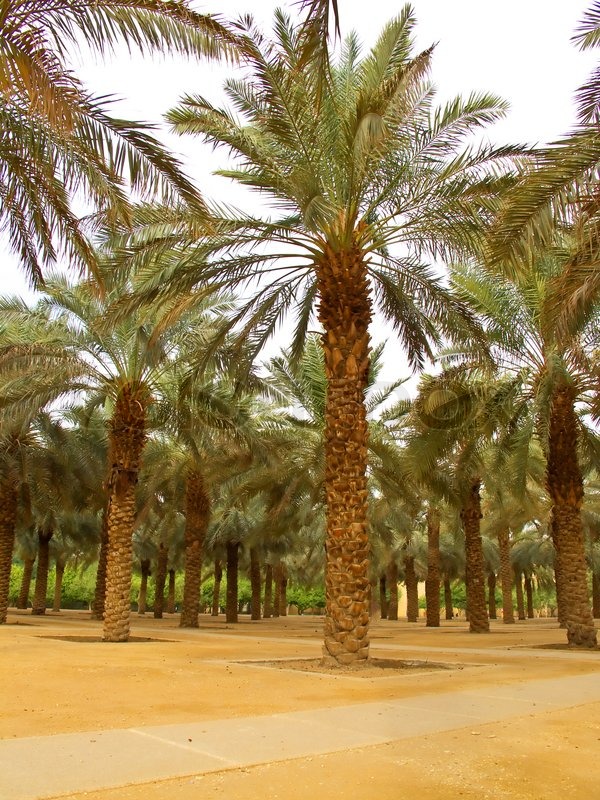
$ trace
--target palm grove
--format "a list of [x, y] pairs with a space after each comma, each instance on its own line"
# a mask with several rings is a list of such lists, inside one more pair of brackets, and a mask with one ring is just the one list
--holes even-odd
[[[4, 0], [2, 7], [2, 219], [4, 231], [41, 298], [35, 305], [4, 297], [0, 317], [0, 411], [2, 422], [0, 473], [0, 615], [6, 620], [13, 558], [29, 566], [38, 558], [34, 613], [44, 613], [50, 553], [53, 549], [58, 575], [74, 551], [98, 566], [92, 614], [103, 619], [105, 641], [128, 640], [134, 553], [141, 572], [140, 612], [151, 571], [155, 576], [154, 614], [161, 617], [168, 574], [172, 611], [175, 573], [183, 572], [181, 625], [198, 627], [203, 563], [210, 563], [218, 611], [222, 561], [227, 563], [227, 619], [237, 619], [239, 557], [250, 572], [252, 618], [284, 611], [287, 579], [325, 585], [324, 658], [343, 665], [367, 660], [372, 610], [396, 619], [398, 580], [405, 578], [409, 620], [417, 617], [417, 578], [426, 579], [427, 625], [439, 625], [441, 588], [450, 617], [453, 583], [464, 584], [470, 631], [485, 632], [496, 613], [496, 574], [500, 579], [504, 623], [514, 622], [513, 589], [524, 617], [523, 581], [532, 614], [532, 581], [556, 594], [558, 617], [573, 646], [596, 646], [593, 616], [600, 614], [600, 529], [597, 522], [598, 415], [596, 249], [597, 76], [580, 90], [581, 116], [575, 134], [546, 149], [475, 144], [475, 134], [505, 115], [508, 104], [491, 94], [473, 94], [437, 106], [430, 72], [433, 49], [414, 52], [414, 10], [406, 5], [365, 54], [355, 33], [333, 48], [329, 2], [304, 2], [297, 17], [279, 9], [268, 36], [247, 16], [231, 22], [194, 11], [187, 3], [146, 0], [47, 3]], [[147, 125], [113, 118], [68, 68], [67, 53], [81, 44], [107, 55], [119, 41], [137, 49], [225, 59], [233, 65], [222, 108], [200, 95], [187, 95], [166, 117], [174, 132], [210, 143], [230, 161], [219, 174], [260, 194], [267, 213], [217, 203], [203, 197]], [[386, 318], [395, 331], [400, 372], [422, 371], [428, 360], [437, 360], [435, 375], [422, 374], [415, 401], [393, 403], [397, 381], [385, 391], [376, 388], [383, 353], [370, 342], [373, 317]], [[276, 359], [260, 364], [260, 350], [282, 324], [292, 329], [289, 345]], [[575, 39], [584, 48], [597, 45], [600, 5], [592, 6]], [[73, 282], [54, 270], [57, 260], [81, 275]], [[78, 216], [82, 198], [93, 211]]]

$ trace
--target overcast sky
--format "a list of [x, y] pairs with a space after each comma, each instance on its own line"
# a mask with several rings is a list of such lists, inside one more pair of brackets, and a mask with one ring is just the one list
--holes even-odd
[[[573, 94], [597, 63], [597, 53], [580, 53], [570, 41], [574, 29], [592, 0], [504, 0], [500, 3], [489, 0], [413, 0], [417, 21], [417, 44], [422, 50], [436, 42], [431, 78], [437, 87], [439, 100], [477, 90], [491, 91], [508, 100], [511, 106], [509, 116], [486, 134], [497, 142], [542, 143], [552, 141], [570, 129], [575, 117]], [[205, 63], [176, 63], [171, 59], [144, 60], [124, 54], [110, 63], [96, 63], [86, 54], [84, 58], [74, 58], [74, 68], [90, 89], [99, 94], [111, 94], [123, 98], [112, 110], [128, 118], [160, 122], [162, 114], [187, 92], [204, 94], [214, 101], [219, 100], [219, 88], [228, 69]], [[197, 140], [167, 136], [168, 145], [181, 155], [187, 169], [208, 196], [231, 199], [231, 184], [223, 179], [211, 177], [210, 171], [225, 161]], [[354, 28], [366, 46], [371, 45], [385, 22], [401, 9], [401, 4], [384, 0], [339, 0], [343, 34]], [[291, 7], [290, 3], [275, 3], [268, 0], [255, 0], [248, 4], [231, 0], [220, 0], [219, 4], [193, 3], [198, 10], [216, 12], [230, 18], [249, 12], [267, 28], [275, 6]], [[13, 258], [5, 256], [3, 294], [23, 293], [26, 284]]]

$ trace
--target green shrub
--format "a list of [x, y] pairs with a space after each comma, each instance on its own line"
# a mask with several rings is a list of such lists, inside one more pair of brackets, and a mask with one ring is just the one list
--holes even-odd
[[310, 608], [316, 608], [320, 609], [325, 607], [325, 594], [324, 587], [309, 588], [301, 586], [289, 586], [287, 592], [287, 597], [288, 603], [297, 606], [300, 614]]

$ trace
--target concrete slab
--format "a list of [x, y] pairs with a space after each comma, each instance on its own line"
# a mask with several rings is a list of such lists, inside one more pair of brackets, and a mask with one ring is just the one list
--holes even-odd
[[44, 800], [64, 794], [97, 790], [182, 776], [203, 774], [230, 768], [287, 760], [383, 743], [531, 714], [593, 702], [600, 702], [600, 672], [583, 675], [533, 681], [478, 690], [428, 694], [409, 698], [263, 716], [201, 722], [17, 739], [0, 741], [0, 798], [8, 800]]

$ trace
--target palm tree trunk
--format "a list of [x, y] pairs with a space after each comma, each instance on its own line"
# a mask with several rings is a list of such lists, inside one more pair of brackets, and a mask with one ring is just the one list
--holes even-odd
[[418, 581], [415, 569], [413, 556], [405, 555], [404, 560], [405, 578], [405, 582], [407, 597], [407, 622], [417, 622], [419, 610], [418, 607]]
[[489, 632], [489, 621], [487, 611], [485, 592], [485, 563], [483, 555], [480, 527], [481, 513], [480, 480], [476, 478], [471, 484], [461, 512], [461, 518], [465, 534], [465, 569], [467, 604], [467, 613], [469, 621], [469, 630], [473, 633], [482, 633]]
[[0, 624], [6, 622], [9, 599], [10, 583], [10, 577], [15, 536], [15, 529], [18, 505], [17, 488], [13, 480], [5, 476], [0, 482]]
[[163, 617], [165, 588], [167, 575], [168, 561], [169, 550], [166, 544], [160, 541], [158, 550], [157, 565], [155, 585], [155, 596], [153, 613], [154, 619], [162, 619]]
[[220, 592], [223, 572], [221, 562], [219, 559], [215, 559], [214, 566], [214, 583], [211, 616], [218, 616], [220, 607]]
[[526, 620], [523, 589], [522, 572], [516, 565], [514, 569], [515, 577], [515, 583], [517, 606], [518, 620]]
[[280, 582], [279, 595], [279, 616], [283, 617], [287, 616], [287, 587], [288, 581], [287, 572], [287, 568], [285, 564], [281, 562], [279, 577]]
[[452, 591], [450, 579], [446, 577], [444, 580], [444, 592], [445, 612], [445, 616], [446, 620], [452, 620], [454, 617], [454, 608], [453, 604]]
[[503, 624], [515, 624], [512, 591], [512, 575], [513, 573], [510, 558], [510, 533], [508, 528], [504, 528], [498, 533], [498, 537], [500, 560], [500, 574], [502, 594]]
[[150, 559], [141, 559], [140, 564], [141, 576], [139, 593], [138, 598], [138, 615], [145, 615], [147, 606], [147, 588], [148, 578], [150, 574]]
[[[561, 602], [562, 590], [562, 582], [560, 572], [560, 566], [555, 556], [554, 565], [555, 584], [557, 603], [557, 617], [560, 628], [566, 629], [567, 625], [566, 622], [567, 618], [566, 613], [566, 606]], [[550, 521], [552, 526], [552, 516]]]
[[389, 601], [387, 605], [387, 618], [390, 620], [398, 620], [398, 582], [399, 578], [398, 573], [398, 566], [396, 561], [393, 557], [388, 564], [387, 576], [387, 580], [389, 584]]
[[278, 618], [280, 610], [280, 599], [281, 583], [280, 579], [281, 563], [278, 559], [277, 561], [273, 566], [273, 605], [272, 614], [273, 618]]
[[596, 619], [600, 618], [600, 575], [594, 572], [592, 580], [593, 613], [594, 618]]
[[104, 615], [106, 592], [106, 570], [108, 551], [108, 520], [109, 506], [108, 502], [103, 514], [100, 539], [100, 545], [97, 568], [94, 598], [92, 603], [91, 618], [100, 620], [103, 619]]
[[367, 521], [367, 446], [368, 430], [364, 395], [368, 377], [370, 346], [368, 327], [372, 316], [366, 265], [357, 246], [338, 252], [329, 249], [321, 263], [317, 265], [318, 315], [325, 332], [322, 339], [327, 383], [325, 418], [325, 487], [327, 524], [326, 543], [326, 610], [323, 654], [326, 659], [342, 665], [367, 660], [369, 652], [369, 541]]
[[129, 384], [125, 384], [118, 394], [111, 422], [109, 450], [113, 457], [109, 482], [108, 539], [108, 548], [106, 578], [106, 594], [103, 633], [103, 641], [123, 642], [129, 639], [130, 624], [132, 563], [133, 559], [132, 539], [135, 523], [136, 503], [135, 492], [141, 460], [146, 438], [146, 397]]
[[48, 581], [49, 563], [49, 544], [54, 532], [51, 530], [38, 530], [38, 563], [33, 603], [32, 604], [32, 614], [37, 615], [44, 615], [46, 611], [46, 601]]
[[250, 571], [251, 593], [251, 620], [261, 620], [261, 568], [259, 554], [257, 548], [251, 546], [250, 551]]
[[175, 582], [176, 576], [175, 569], [171, 568], [168, 572], [168, 584], [167, 607], [167, 614], [175, 614]]
[[381, 619], [387, 619], [388, 611], [387, 586], [387, 577], [384, 572], [379, 578], [378, 585], [379, 583], [379, 595], [380, 611]]
[[[198, 620], [200, 597], [200, 581], [204, 542], [210, 518], [210, 501], [203, 476], [199, 470], [192, 470], [188, 473], [186, 488], [185, 566], [182, 611], [180, 621], [180, 627], [198, 627]], [[217, 582], [217, 562], [215, 562], [215, 586]], [[213, 616], [218, 614], [218, 603], [216, 614], [213, 606]]]
[[568, 645], [579, 647], [595, 647], [598, 642], [589, 600], [584, 540], [581, 516], [581, 507], [583, 500], [583, 483], [577, 453], [578, 438], [577, 419], [574, 408], [575, 392], [571, 386], [563, 384], [554, 389], [552, 398], [548, 442], [547, 473], [547, 488], [552, 502], [551, 528], [561, 586], [558, 598], [565, 614]]
[[527, 616], [530, 620], [534, 618], [533, 591], [533, 587], [532, 583], [531, 576], [525, 573], [524, 581], [525, 585], [527, 608]]
[[273, 604], [272, 600], [273, 592], [273, 568], [271, 564], [267, 562], [265, 569], [265, 576], [264, 583], [265, 587], [264, 592], [264, 599], [263, 618], [271, 618], [273, 615]]
[[28, 605], [30, 588], [33, 572], [33, 568], [35, 561], [35, 556], [24, 559], [24, 567], [17, 605], [17, 609], [27, 609]]
[[226, 544], [227, 562], [226, 573], [227, 584], [226, 591], [226, 623], [238, 623], [238, 582], [239, 560], [239, 542], [227, 541]]
[[495, 595], [496, 589], [496, 577], [495, 573], [491, 572], [488, 575], [488, 607], [489, 619], [497, 619], [496, 599]]
[[430, 507], [427, 512], [428, 550], [427, 576], [425, 585], [426, 607], [426, 627], [440, 627], [440, 515], [438, 509], [434, 507]]
[[62, 591], [63, 577], [64, 579], [65, 564], [64, 560], [57, 558], [56, 560], [54, 597], [53, 602], [53, 612], [60, 612], [61, 607]]

